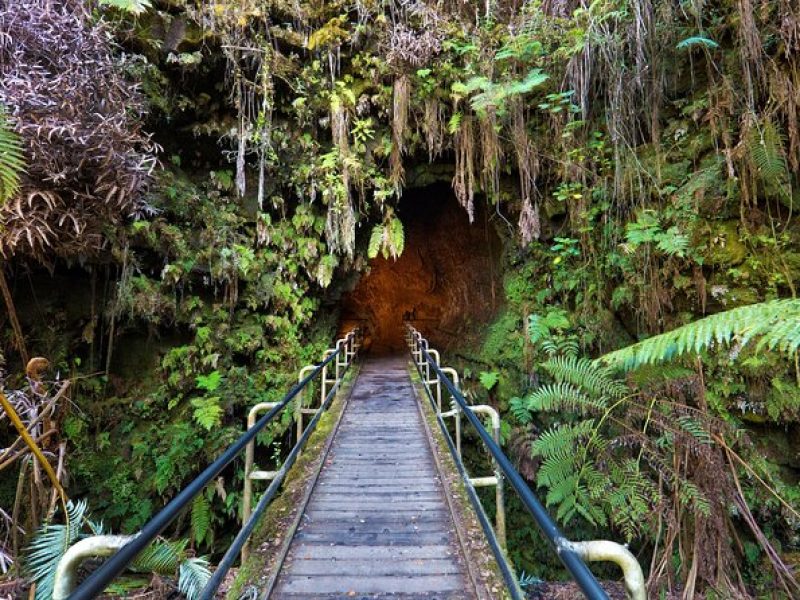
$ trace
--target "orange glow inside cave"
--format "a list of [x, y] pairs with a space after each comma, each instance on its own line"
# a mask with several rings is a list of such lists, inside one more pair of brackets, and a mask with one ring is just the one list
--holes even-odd
[[404, 322], [410, 322], [425, 335], [436, 348], [445, 349], [457, 343], [464, 333], [488, 322], [495, 313], [502, 296], [500, 273], [501, 241], [485, 213], [476, 206], [475, 221], [470, 225], [466, 211], [460, 206], [447, 184], [437, 184], [429, 187], [407, 191], [397, 211], [405, 229], [405, 250], [398, 260], [379, 257], [371, 261], [367, 272], [362, 275], [353, 290], [344, 295], [342, 303], [342, 329], [360, 325], [364, 333], [365, 348], [374, 354], [396, 353], [405, 350]]

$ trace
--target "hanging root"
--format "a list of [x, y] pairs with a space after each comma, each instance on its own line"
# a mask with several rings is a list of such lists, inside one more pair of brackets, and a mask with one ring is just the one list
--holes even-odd
[[475, 159], [473, 123], [472, 117], [465, 116], [454, 138], [456, 160], [455, 165], [455, 174], [452, 185], [456, 196], [460, 204], [467, 211], [470, 223], [474, 221], [475, 164]]
[[395, 189], [400, 190], [404, 181], [404, 169], [402, 163], [402, 157], [405, 152], [405, 136], [407, 128], [409, 108], [410, 92], [409, 76], [403, 74], [394, 81], [393, 102], [392, 139], [392, 151], [390, 157], [390, 179]]

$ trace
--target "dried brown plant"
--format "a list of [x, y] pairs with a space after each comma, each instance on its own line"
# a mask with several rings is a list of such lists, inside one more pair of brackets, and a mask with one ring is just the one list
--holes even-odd
[[20, 193], [0, 209], [0, 255], [6, 258], [15, 255], [27, 255], [47, 263], [54, 255], [71, 256], [96, 252], [104, 246], [104, 228], [138, 213], [151, 211], [144, 198], [156, 160], [156, 147], [141, 130], [140, 118], [145, 106], [135, 87], [123, 75], [124, 60], [117, 55], [106, 24], [92, 19], [86, 5], [78, 0], [0, 0], [0, 101], [7, 106], [15, 128], [24, 142], [27, 166]]

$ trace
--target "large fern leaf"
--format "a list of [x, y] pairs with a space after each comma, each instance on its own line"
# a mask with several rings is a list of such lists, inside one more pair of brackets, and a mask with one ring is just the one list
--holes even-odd
[[377, 257], [383, 244], [383, 238], [384, 230], [382, 224], [378, 224], [373, 227], [370, 238], [368, 249], [368, 257], [372, 259]]
[[787, 199], [791, 198], [790, 172], [788, 165], [785, 147], [785, 137], [779, 126], [770, 120], [764, 120], [759, 127], [754, 127], [745, 141], [751, 163], [755, 168], [767, 194], [772, 196]]
[[404, 250], [405, 244], [405, 235], [402, 222], [397, 218], [392, 218], [387, 228], [387, 238], [386, 251], [395, 259], [401, 256]]
[[208, 560], [204, 557], [193, 557], [185, 560], [180, 564], [178, 584], [179, 591], [185, 595], [188, 600], [196, 600], [201, 597], [201, 593], [211, 577]]
[[628, 391], [627, 386], [622, 382], [614, 378], [611, 370], [588, 359], [568, 355], [566, 356], [556, 356], [543, 363], [542, 367], [558, 381], [570, 383], [595, 396], [612, 399], [622, 398]]
[[588, 396], [577, 387], [565, 382], [541, 386], [527, 397], [527, 410], [552, 412], [559, 411], [576, 411], [584, 412], [591, 408], [598, 409], [604, 408], [604, 402]]
[[556, 426], [542, 433], [539, 438], [532, 443], [531, 448], [533, 456], [541, 456], [545, 458], [562, 455], [565, 451], [572, 452], [578, 447], [583, 445], [583, 441], [594, 431], [596, 426], [593, 418], [574, 423]]
[[131, 569], [138, 572], [153, 572], [162, 575], [174, 575], [178, 570], [181, 563], [185, 557], [185, 550], [188, 540], [180, 540], [175, 542], [157, 541], [150, 545], [137, 556], [131, 565]]
[[66, 504], [68, 520], [68, 525], [48, 523], [42, 526], [37, 532], [27, 548], [25, 554], [25, 564], [32, 580], [36, 585], [35, 600], [51, 600], [55, 579], [55, 573], [58, 563], [68, 548], [82, 537], [80, 532], [84, 522], [87, 504], [84, 500], [75, 503], [71, 501]]
[[191, 515], [191, 527], [196, 544], [202, 544], [209, 534], [210, 530], [211, 514], [211, 508], [207, 499], [203, 493], [196, 496], [192, 504]]
[[695, 354], [714, 347], [734, 343], [743, 348], [758, 338], [758, 349], [767, 348], [789, 354], [796, 352], [800, 346], [800, 299], [785, 299], [765, 302], [736, 308], [709, 316], [666, 333], [652, 337], [623, 349], [606, 354], [598, 359], [599, 363], [629, 371], [640, 366], [667, 361], [689, 353]]
[[20, 174], [24, 171], [25, 165], [22, 143], [18, 135], [14, 132], [6, 115], [5, 108], [0, 103], [0, 205], [19, 192], [20, 180]]

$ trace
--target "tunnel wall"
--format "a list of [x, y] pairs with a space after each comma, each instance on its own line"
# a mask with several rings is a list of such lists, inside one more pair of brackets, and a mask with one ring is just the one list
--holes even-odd
[[470, 224], [466, 211], [458, 204], [448, 185], [438, 185], [407, 191], [397, 212], [404, 225], [406, 240], [404, 253], [396, 260], [379, 257], [371, 261], [368, 272], [363, 275], [353, 290], [344, 296], [342, 306], [342, 327], [361, 325], [365, 333], [366, 344], [373, 353], [386, 353], [402, 351], [404, 347], [404, 321], [412, 322], [436, 347], [445, 348], [457, 343], [460, 336], [477, 325], [484, 324], [494, 315], [502, 298], [500, 279], [501, 242], [486, 214], [477, 209], [474, 223]]

